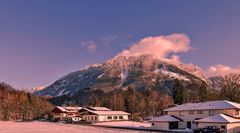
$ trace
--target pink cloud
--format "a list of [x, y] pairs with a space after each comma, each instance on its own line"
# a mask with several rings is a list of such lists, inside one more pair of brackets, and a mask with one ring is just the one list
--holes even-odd
[[111, 44], [113, 40], [118, 38], [118, 35], [111, 35], [113, 36], [108, 36], [104, 37], [101, 39], [103, 43], [103, 44], [107, 45]]
[[184, 34], [170, 34], [172, 35], [168, 35], [164, 36], [164, 35], [152, 37], [147, 37], [142, 39], [138, 42], [134, 43], [129, 49], [125, 50], [118, 54], [118, 56], [137, 56], [145, 54], [149, 54], [154, 56], [158, 58], [166, 58], [170, 53], [174, 54], [175, 55], [171, 57], [176, 61], [179, 61], [179, 57], [176, 54], [178, 53], [185, 52], [189, 51], [190, 47], [190, 40], [188, 36]]
[[207, 74], [209, 77], [214, 76], [224, 76], [229, 74], [233, 74], [240, 73], [240, 67], [237, 67], [233, 68], [225, 65], [219, 64], [218, 65], [212, 66], [207, 69]]
[[81, 42], [81, 44], [84, 48], [90, 52], [96, 52], [97, 45], [96, 44], [94, 41], [90, 40], [91, 41], [85, 41]]

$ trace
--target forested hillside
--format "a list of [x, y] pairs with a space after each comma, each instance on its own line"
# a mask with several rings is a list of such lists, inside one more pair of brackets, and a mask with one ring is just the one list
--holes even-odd
[[19, 91], [14, 89], [10, 86], [4, 83], [0, 83], [0, 120], [31, 120], [39, 118], [43, 114], [50, 111], [52, 108], [53, 107], [48, 101], [41, 97], [36, 96], [32, 96], [31, 94], [24, 91]]

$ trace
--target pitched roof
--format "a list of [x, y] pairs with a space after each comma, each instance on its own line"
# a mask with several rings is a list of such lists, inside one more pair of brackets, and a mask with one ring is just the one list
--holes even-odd
[[211, 116], [197, 120], [194, 121], [196, 122], [208, 123], [206, 122], [214, 123], [231, 123], [240, 122], [240, 119], [236, 119], [231, 117], [224, 114], [216, 114], [218, 115]]
[[176, 117], [169, 115], [165, 115], [157, 117], [156, 117], [149, 121], [152, 122], [178, 122], [182, 121], [182, 120]]
[[72, 107], [66, 106], [68, 107], [62, 107], [69, 111], [77, 111], [83, 108], [81, 107]]
[[88, 107], [88, 109], [96, 111], [110, 111], [111, 109], [104, 107]]
[[131, 114], [123, 111], [115, 111], [109, 110], [103, 111], [99, 110], [101, 111], [95, 111], [85, 108], [82, 109], [85, 110], [94, 114], [99, 115], [127, 115]]
[[240, 109], [240, 104], [238, 103], [231, 102], [226, 100], [221, 100], [217, 101], [210, 101], [206, 102], [192, 103], [188, 103], [180, 105], [178, 105], [174, 107], [163, 110], [165, 111], [176, 111], [197, 110], [214, 109], [226, 109], [235, 108]]
[[83, 108], [81, 107], [70, 107], [60, 106], [56, 106], [56, 108], [57, 108], [63, 112], [76, 112], [81, 109]]
[[56, 106], [56, 108], [57, 108], [63, 112], [67, 112], [68, 111], [64, 108], [60, 106]]
[[129, 113], [122, 111], [92, 111], [92, 113], [94, 113], [98, 115], [129, 115]]

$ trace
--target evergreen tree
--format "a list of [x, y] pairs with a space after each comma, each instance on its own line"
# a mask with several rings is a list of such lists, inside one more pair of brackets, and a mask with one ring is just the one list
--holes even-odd
[[198, 95], [200, 102], [207, 101], [208, 99], [208, 91], [206, 83], [202, 82], [201, 86], [200, 86]]
[[177, 78], [174, 82], [173, 91], [173, 99], [175, 104], [182, 104], [184, 100], [183, 96], [184, 98], [184, 89], [182, 84]]

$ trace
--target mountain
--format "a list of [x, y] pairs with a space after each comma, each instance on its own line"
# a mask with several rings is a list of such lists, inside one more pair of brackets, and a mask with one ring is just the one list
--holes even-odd
[[209, 80], [211, 85], [213, 89], [217, 90], [221, 90], [222, 86], [222, 84], [224, 81], [224, 77], [220, 76], [213, 76], [215, 77], [210, 77]]
[[174, 80], [178, 79], [185, 85], [196, 83], [200, 84], [204, 82], [204, 83], [209, 84], [209, 80], [205, 77], [201, 69], [195, 65], [189, 64], [183, 64], [175, 63], [170, 60], [164, 59], [159, 59], [154, 57], [150, 55], [142, 55], [140, 56], [133, 56], [129, 57], [121, 56], [117, 56], [101, 64], [96, 64], [87, 66], [83, 69], [73, 72], [59, 79], [51, 85], [46, 87], [43, 89], [34, 91], [34, 95], [45, 95], [52, 96], [56, 97], [65, 95], [72, 96], [81, 91], [85, 89], [97, 90], [101, 90], [105, 92], [110, 92], [117, 89], [126, 90], [130, 86], [138, 91], [142, 91], [154, 88], [158, 88], [163, 91], [171, 94], [174, 82]]
[[49, 86], [47, 85], [43, 85], [45, 86], [40, 86], [32, 88], [30, 91], [30, 93], [33, 93], [44, 89]]

